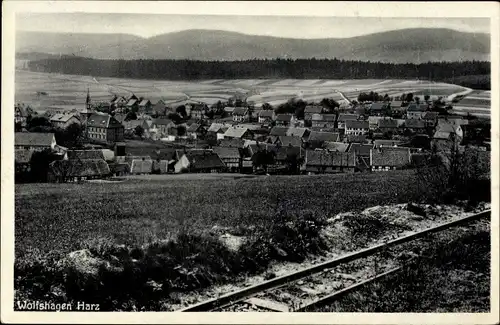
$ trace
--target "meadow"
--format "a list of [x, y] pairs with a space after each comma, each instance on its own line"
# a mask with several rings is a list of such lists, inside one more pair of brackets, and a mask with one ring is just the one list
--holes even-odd
[[[413, 92], [420, 95], [448, 96], [452, 94], [463, 92], [466, 88], [456, 85], [438, 82], [432, 82], [418, 80], [378, 79], [329, 80], [325, 79], [239, 79], [226, 80], [218, 79], [199, 81], [179, 81], [108, 78], [33, 72], [18, 70], [15, 75], [16, 101], [26, 103], [40, 109], [51, 107], [63, 108], [84, 106], [87, 89], [89, 89], [93, 101], [108, 101], [113, 95], [128, 96], [132, 94], [148, 98], [155, 104], [160, 98], [167, 102], [180, 101], [190, 99], [205, 102], [210, 105], [220, 101], [225, 102], [230, 97], [239, 93], [248, 94], [248, 100], [258, 107], [266, 102], [276, 106], [292, 98], [300, 98], [306, 101], [318, 102], [323, 98], [333, 98], [339, 101], [343, 100], [339, 92], [343, 92], [349, 99], [355, 99], [360, 92], [368, 92], [372, 91], [393, 96], [397, 96], [403, 93]], [[44, 92], [48, 95], [38, 95], [37, 92]]]
[[282, 176], [258, 178], [184, 179], [167, 179], [129, 180], [119, 183], [49, 184], [18, 184], [15, 188], [15, 256], [21, 256], [32, 247], [45, 252], [56, 251], [65, 253], [79, 248], [89, 238], [103, 237], [119, 244], [140, 244], [167, 238], [179, 232], [205, 232], [215, 227], [251, 227], [257, 225], [264, 226], [275, 222], [276, 211], [289, 211], [300, 215], [309, 214], [322, 219], [340, 212], [361, 210], [371, 206], [406, 202], [417, 199], [420, 192], [418, 188], [414, 171], [409, 170], [379, 174], [316, 176]]

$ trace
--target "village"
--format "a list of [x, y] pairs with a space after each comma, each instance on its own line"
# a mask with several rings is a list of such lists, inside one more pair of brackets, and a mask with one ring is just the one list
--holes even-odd
[[[225, 103], [210, 105], [188, 99], [170, 106], [161, 99], [155, 101], [132, 94], [129, 98], [114, 95], [108, 102], [93, 102], [89, 91], [87, 97], [81, 109], [62, 110], [52, 109], [41, 111], [24, 104], [15, 104], [15, 151], [16, 181], [26, 180], [33, 171], [45, 173], [42, 179], [51, 182], [69, 182], [107, 178], [132, 174], [226, 173], [299, 175], [387, 171], [417, 167], [428, 162], [433, 155], [457, 152], [473, 145], [482, 154], [489, 155], [490, 134], [489, 123], [472, 116], [450, 115], [451, 104], [440, 98], [430, 100], [430, 96], [420, 98], [410, 93], [395, 97], [383, 96], [373, 93], [360, 93], [357, 99], [339, 102], [326, 98], [316, 104], [293, 99], [275, 108], [268, 104], [257, 107], [246, 103], [245, 98], [235, 98]], [[49, 154], [48, 159], [32, 158], [42, 152]], [[45, 168], [35, 164], [48, 164]]]

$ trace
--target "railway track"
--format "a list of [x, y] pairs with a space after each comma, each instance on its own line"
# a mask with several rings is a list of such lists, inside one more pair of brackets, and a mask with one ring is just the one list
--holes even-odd
[[215, 311], [236, 312], [240, 311], [261, 312], [301, 312], [311, 310], [329, 303], [372, 282], [381, 280], [402, 270], [404, 266], [414, 261], [419, 257], [422, 241], [428, 241], [432, 245], [431, 235], [439, 233], [456, 227], [465, 226], [482, 219], [489, 219], [492, 210], [487, 210], [480, 213], [449, 222], [368, 248], [342, 256], [311, 267], [263, 282], [259, 284], [178, 310], [180, 312]]

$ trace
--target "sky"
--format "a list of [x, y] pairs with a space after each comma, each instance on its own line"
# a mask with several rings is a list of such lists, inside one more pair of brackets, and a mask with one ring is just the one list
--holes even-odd
[[346, 17], [255, 16], [219, 15], [189, 15], [102, 13], [16, 13], [16, 30], [21, 31], [65, 32], [74, 33], [118, 33], [131, 34], [143, 37], [149, 37], [161, 34], [191, 29], [211, 29], [231, 31], [254, 35], [262, 35], [279, 37], [312, 39], [317, 38], [344, 38], [391, 30], [407, 28], [448, 28], [466, 32], [489, 33], [490, 23], [488, 18], [392, 18]]

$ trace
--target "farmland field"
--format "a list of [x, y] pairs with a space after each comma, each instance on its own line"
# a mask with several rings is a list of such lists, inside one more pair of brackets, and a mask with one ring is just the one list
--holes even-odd
[[[403, 93], [413, 92], [420, 95], [430, 94], [437, 96], [448, 96], [452, 94], [464, 92], [467, 88], [451, 84], [415, 80], [377, 79], [352, 80], [292, 79], [249, 79], [190, 81], [168, 81], [107, 78], [30, 72], [18, 70], [15, 77], [15, 94], [16, 102], [23, 102], [32, 106], [36, 109], [43, 110], [53, 106], [64, 109], [68, 107], [84, 107], [86, 93], [88, 87], [93, 101], [108, 101], [114, 94], [128, 96], [132, 94], [148, 98], [154, 103], [160, 99], [167, 101], [182, 101], [190, 98], [194, 100], [205, 101], [210, 104], [214, 103], [220, 100], [224, 102], [231, 96], [237, 93], [249, 93], [249, 100], [258, 106], [266, 102], [276, 105], [285, 102], [291, 98], [301, 98], [307, 101], [320, 101], [324, 96], [341, 100], [340, 92], [345, 93], [348, 98], [353, 99], [362, 91], [367, 92], [372, 91], [393, 96]], [[487, 101], [490, 95], [481, 95], [475, 94], [474, 97], [483, 96]], [[36, 94], [44, 91], [46, 95]]]
[[81, 243], [92, 236], [109, 238], [118, 243], [130, 244], [143, 243], [153, 239], [165, 238], [181, 230], [198, 231], [208, 230], [214, 226], [244, 226], [270, 223], [278, 205], [295, 213], [309, 213], [321, 217], [327, 217], [340, 212], [363, 209], [370, 206], [407, 202], [417, 197], [419, 190], [415, 180], [415, 172], [410, 170], [379, 174], [324, 176], [285, 176], [250, 178], [186, 179], [152, 177], [146, 180], [132, 179], [117, 183], [53, 184], [18, 184], [15, 188], [15, 225], [16, 255], [21, 255], [32, 246], [46, 252], [51, 250], [66, 252], [79, 248]]

